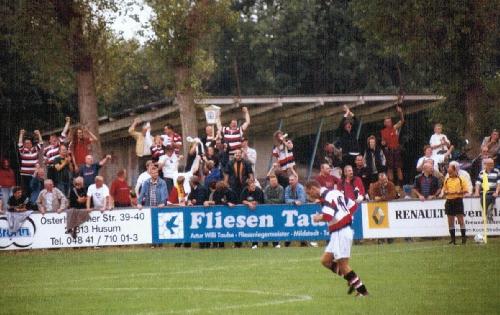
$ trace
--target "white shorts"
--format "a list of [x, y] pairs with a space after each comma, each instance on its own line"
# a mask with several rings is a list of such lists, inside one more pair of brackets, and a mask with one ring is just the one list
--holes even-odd
[[345, 258], [349, 258], [351, 250], [353, 238], [354, 233], [351, 227], [348, 226], [341, 229], [330, 234], [330, 240], [325, 250], [325, 252], [333, 254], [335, 261], [339, 259]]

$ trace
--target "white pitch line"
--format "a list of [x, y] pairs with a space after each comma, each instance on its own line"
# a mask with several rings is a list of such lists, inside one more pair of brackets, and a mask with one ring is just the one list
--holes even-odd
[[255, 307], [261, 307], [299, 302], [309, 301], [313, 299], [310, 295], [295, 295], [257, 290], [247, 290], [227, 288], [186, 287], [124, 287], [118, 288], [67, 288], [67, 290], [79, 291], [83, 290], [96, 291], [142, 291], [146, 290], [161, 291], [177, 291], [181, 290], [190, 291], [226, 292], [228, 293], [249, 294], [284, 297], [286, 299], [276, 299], [271, 301], [246, 304], [235, 304], [223, 306], [217, 306], [209, 308], [195, 308], [182, 310], [150, 312], [144, 312], [139, 314], [149, 315], [160, 314], [190, 314], [202, 312], [220, 311], [232, 309], [237, 309]]

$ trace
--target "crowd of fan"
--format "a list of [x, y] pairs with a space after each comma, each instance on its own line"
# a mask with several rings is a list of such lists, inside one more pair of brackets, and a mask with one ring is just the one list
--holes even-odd
[[[120, 207], [204, 206], [244, 204], [253, 210], [258, 204], [288, 204], [299, 205], [307, 202], [304, 187], [299, 181], [293, 153], [296, 149], [286, 133], [278, 130], [273, 135], [274, 146], [272, 152], [275, 160], [263, 186], [255, 177], [256, 151], [250, 147], [246, 136], [250, 123], [249, 110], [243, 106], [244, 122], [240, 127], [236, 119], [231, 120], [229, 126], [207, 125], [203, 137], [183, 139], [170, 124], [165, 125], [164, 134], [152, 136], [150, 123], [143, 124], [137, 132], [140, 120], [135, 119], [128, 131], [135, 140], [138, 165], [145, 168], [132, 188], [128, 186], [126, 169], [119, 170], [109, 189], [99, 171], [112, 158], [109, 154], [96, 163], [91, 153], [91, 146], [98, 138], [83, 125], [70, 129], [70, 119], [66, 117], [66, 123], [61, 135], [52, 135], [45, 143], [39, 130], [35, 130], [31, 139], [22, 129], [19, 136], [20, 183], [16, 182], [16, 176], [7, 159], [3, 159], [0, 171], [1, 209], [9, 215], [17, 215], [20, 220], [12, 219], [12, 229], [16, 228], [25, 216], [35, 209], [42, 213], [68, 211], [68, 232], [76, 236], [76, 226], [88, 219], [88, 212], [92, 210], [105, 211]], [[399, 133], [404, 121], [403, 109], [397, 105], [399, 120], [395, 125], [390, 117], [385, 118], [379, 136], [372, 135], [367, 138], [366, 147], [357, 139], [357, 117], [345, 106], [345, 112], [338, 129], [338, 142], [324, 145], [319, 173], [315, 178], [323, 187], [342, 190], [347, 197], [360, 202], [364, 200], [387, 201], [399, 198], [418, 198], [422, 201], [442, 197], [446, 192], [446, 181], [449, 176], [461, 178], [469, 194], [479, 195], [482, 191], [481, 182], [483, 171], [487, 173], [490, 184], [488, 199], [493, 204], [500, 190], [500, 173], [494, 166], [500, 151], [499, 133], [496, 129], [482, 142], [481, 155], [475, 159], [474, 186], [469, 175], [456, 161], [449, 161], [453, 147], [439, 123], [435, 125], [434, 132], [416, 165], [418, 173], [411, 188], [400, 191], [404, 178]], [[184, 145], [188, 145], [187, 156], [181, 154]], [[182, 164], [185, 172], [179, 172]]]

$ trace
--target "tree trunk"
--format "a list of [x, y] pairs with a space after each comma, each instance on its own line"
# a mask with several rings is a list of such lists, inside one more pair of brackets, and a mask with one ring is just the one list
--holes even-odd
[[177, 92], [176, 95], [176, 103], [179, 107], [182, 129], [182, 134], [184, 146], [184, 154], [186, 157], [189, 147], [185, 142], [186, 136], [196, 137], [198, 134], [198, 128], [196, 116], [196, 107], [194, 103], [194, 94], [190, 79], [190, 70], [188, 66], [182, 65], [178, 65], [175, 69], [175, 80]]
[[98, 141], [94, 142], [92, 146], [93, 148], [93, 155], [95, 159], [102, 159], [103, 157], [100, 140], [98, 118], [98, 109], [96, 93], [94, 82], [93, 65], [93, 61], [91, 57], [87, 57], [85, 63], [87, 64], [83, 67], [80, 67], [76, 74], [78, 97], [78, 102], [80, 122], [82, 125], [86, 125], [91, 132], [98, 138]]
[[465, 130], [464, 134], [466, 139], [470, 141], [471, 148], [470, 155], [475, 156], [479, 155], [481, 142], [480, 136], [478, 133], [478, 125], [482, 122], [478, 121], [479, 111], [479, 104], [481, 96], [482, 90], [480, 84], [475, 84], [477, 85], [472, 85], [466, 89], [465, 94], [465, 109], [466, 119]]

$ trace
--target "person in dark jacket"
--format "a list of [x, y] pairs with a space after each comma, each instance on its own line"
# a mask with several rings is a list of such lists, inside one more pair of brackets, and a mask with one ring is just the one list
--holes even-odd
[[[367, 140], [367, 148], [364, 155], [364, 159], [366, 164], [367, 169], [369, 170], [370, 178], [370, 183], [375, 183], [378, 179], [378, 173], [385, 172], [386, 168], [386, 161], [385, 156], [381, 147], [377, 145], [377, 141], [375, 135], [370, 135]], [[370, 188], [365, 186], [366, 189]]]
[[346, 105], [344, 105], [344, 109], [345, 113], [341, 121], [337, 132], [339, 137], [340, 145], [341, 150], [342, 148], [342, 157], [343, 165], [354, 165], [354, 160], [356, 156], [360, 154], [360, 147], [357, 138], [356, 134], [356, 130], [358, 123], [356, 118], [354, 115]]
[[248, 179], [254, 180], [253, 171], [250, 163], [244, 160], [242, 156], [242, 152], [240, 149], [236, 149], [234, 155], [234, 159], [229, 162], [224, 172], [224, 181], [231, 187], [238, 197], [242, 194], [241, 193], [245, 187]]
[[[247, 205], [251, 211], [255, 210], [258, 204], [264, 204], [265, 200], [263, 191], [258, 187], [256, 185], [254, 180], [248, 179], [247, 182], [247, 186], [242, 192], [240, 198], [242, 204]], [[252, 242], [252, 249], [256, 249], [258, 246], [258, 242]], [[262, 246], [266, 246], [269, 244], [265, 241]]]

